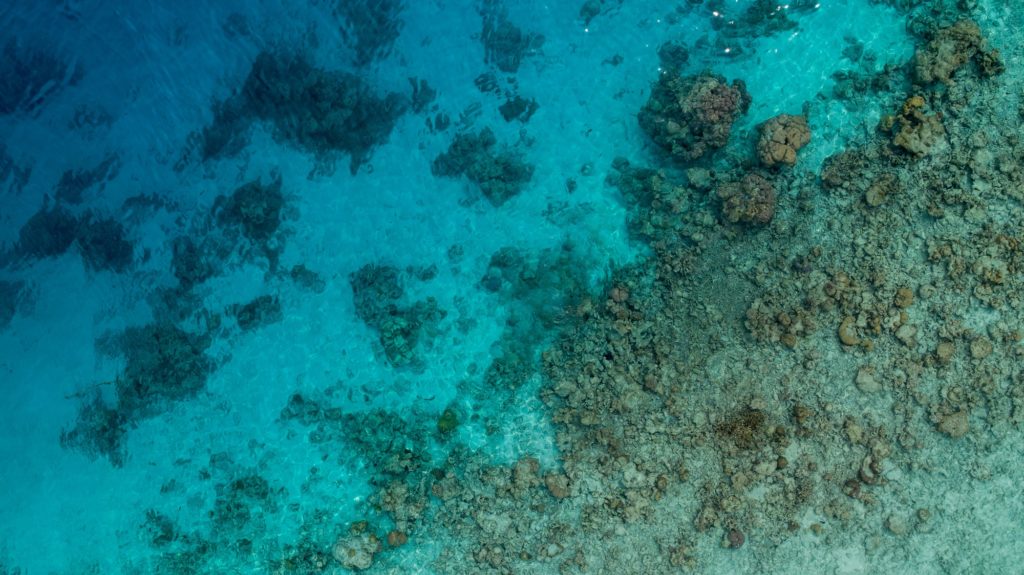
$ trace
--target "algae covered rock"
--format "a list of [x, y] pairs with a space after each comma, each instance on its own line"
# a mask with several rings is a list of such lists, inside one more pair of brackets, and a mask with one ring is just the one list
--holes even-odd
[[760, 135], [757, 145], [758, 158], [764, 166], [771, 167], [779, 164], [794, 165], [797, 158], [797, 152], [810, 141], [811, 134], [806, 117], [786, 114], [781, 114], [770, 119], [760, 126]]

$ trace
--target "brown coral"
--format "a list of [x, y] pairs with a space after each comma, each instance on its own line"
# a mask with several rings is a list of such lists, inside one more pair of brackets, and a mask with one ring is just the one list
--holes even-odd
[[779, 164], [794, 165], [797, 158], [797, 152], [809, 142], [811, 136], [809, 126], [805, 117], [786, 114], [781, 114], [770, 119], [760, 125], [760, 137], [757, 144], [757, 153], [761, 163], [767, 167], [771, 167]]
[[937, 146], [945, 141], [945, 130], [941, 121], [941, 114], [926, 114], [922, 111], [926, 103], [921, 96], [914, 96], [906, 100], [899, 115], [883, 117], [881, 126], [882, 130], [893, 133], [892, 144], [918, 157], [922, 157], [931, 153]]
[[724, 217], [732, 223], [767, 224], [773, 219], [776, 208], [776, 192], [771, 182], [757, 174], [751, 173], [744, 176], [741, 180], [722, 184], [716, 191], [723, 202], [722, 209]]

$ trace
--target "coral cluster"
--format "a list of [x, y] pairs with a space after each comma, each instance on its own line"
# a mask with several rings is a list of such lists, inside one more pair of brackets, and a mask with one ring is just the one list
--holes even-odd
[[48, 99], [63, 88], [77, 84], [83, 76], [83, 70], [73, 62], [67, 61], [58, 55], [34, 46], [28, 46], [19, 41], [12, 39], [5, 44], [0, 62], [0, 116], [20, 112], [35, 112]]
[[485, 63], [493, 65], [504, 73], [515, 73], [525, 58], [538, 52], [543, 46], [545, 39], [542, 35], [525, 32], [508, 19], [507, 12], [500, 0], [484, 0], [479, 7], [482, 18], [482, 29], [480, 37], [484, 47]]
[[218, 220], [222, 225], [239, 226], [244, 237], [253, 243], [266, 242], [277, 232], [281, 222], [282, 212], [285, 202], [282, 190], [282, 180], [278, 174], [270, 183], [265, 185], [258, 179], [243, 185], [236, 189], [230, 196], [217, 198], [214, 208]]
[[797, 152], [810, 141], [811, 134], [806, 117], [782, 114], [772, 118], [760, 125], [760, 133], [757, 145], [758, 158], [765, 167], [772, 167], [778, 164], [783, 164], [791, 166], [796, 163]]
[[12, 320], [19, 309], [26, 287], [24, 281], [14, 281], [0, 280], [0, 329], [6, 327]]
[[77, 216], [63, 206], [59, 204], [53, 206], [45, 205], [25, 223], [19, 231], [19, 237], [14, 251], [18, 256], [28, 258], [43, 258], [60, 256], [76, 245], [84, 263], [90, 270], [108, 270], [116, 272], [124, 272], [134, 260], [134, 247], [124, 226], [116, 220], [89, 212]]
[[931, 154], [937, 147], [946, 143], [945, 132], [940, 113], [928, 114], [923, 112], [926, 103], [922, 96], [913, 96], [905, 101], [898, 115], [882, 117], [881, 129], [892, 134], [892, 144], [897, 147], [917, 157], [921, 157]]
[[399, 272], [395, 267], [367, 264], [350, 275], [349, 282], [352, 289], [357, 316], [367, 325], [377, 331], [384, 355], [388, 362], [397, 367], [421, 367], [421, 360], [418, 355], [419, 346], [428, 346], [437, 332], [438, 324], [448, 314], [438, 306], [435, 299], [431, 297], [408, 304], [403, 302], [404, 290], [401, 286]]
[[733, 123], [749, 109], [751, 99], [742, 80], [734, 80], [731, 85], [721, 76], [709, 72], [698, 75], [681, 77], [670, 74], [662, 74], [652, 88], [651, 96], [638, 115], [640, 126], [654, 142], [671, 154], [676, 159], [687, 162], [697, 160], [716, 149], [723, 147], [728, 141]]
[[193, 396], [204, 388], [208, 377], [216, 366], [207, 351], [213, 340], [208, 335], [189, 333], [170, 323], [156, 323], [128, 329], [108, 341], [111, 348], [124, 354], [126, 361], [124, 372], [112, 383], [115, 397], [113, 404], [109, 404], [97, 393], [86, 393], [75, 426], [61, 432], [61, 443], [65, 448], [76, 449], [94, 457], [106, 456], [114, 466], [121, 466], [125, 459], [123, 438], [128, 429], [136, 423], [165, 411], [174, 403]]
[[55, 197], [58, 201], [70, 204], [82, 204], [84, 192], [91, 188], [95, 188], [97, 193], [101, 193], [106, 182], [114, 179], [118, 174], [121, 164], [121, 159], [115, 154], [110, 154], [92, 168], [76, 170], [68, 170], [64, 172], [54, 190]]
[[717, 194], [722, 202], [722, 213], [726, 220], [733, 223], [756, 224], [767, 224], [773, 219], [776, 209], [776, 192], [772, 183], [761, 175], [754, 173], [747, 173], [740, 180], [722, 183], [717, 189]]
[[1004, 69], [998, 50], [989, 49], [977, 24], [971, 20], [962, 20], [952, 25], [936, 30], [928, 43], [916, 51], [913, 62], [916, 79], [925, 84], [938, 81], [948, 85], [954, 84], [953, 75], [974, 59], [982, 76], [991, 76], [1001, 73]]
[[452, 177], [463, 175], [477, 186], [482, 194], [495, 206], [500, 206], [519, 193], [532, 178], [534, 167], [526, 162], [519, 153], [507, 146], [499, 146], [493, 131], [489, 128], [484, 128], [478, 134], [468, 133], [460, 133], [454, 138], [447, 151], [436, 157], [431, 166], [434, 175]]
[[303, 56], [263, 52], [256, 57], [246, 81], [239, 92], [216, 106], [213, 123], [203, 130], [200, 138], [202, 159], [209, 159], [233, 155], [243, 148], [252, 122], [261, 121], [271, 124], [278, 139], [323, 158], [334, 152], [349, 154], [352, 174], [369, 159], [373, 148], [386, 141], [398, 119], [408, 107], [407, 98], [394, 92], [379, 96], [359, 76], [339, 71], [330, 71], [315, 67]]
[[403, 24], [401, 17], [405, 4], [404, 0], [337, 0], [334, 4], [334, 13], [340, 20], [340, 31], [345, 41], [355, 53], [354, 62], [356, 66], [363, 67], [390, 54], [394, 43], [402, 30]]

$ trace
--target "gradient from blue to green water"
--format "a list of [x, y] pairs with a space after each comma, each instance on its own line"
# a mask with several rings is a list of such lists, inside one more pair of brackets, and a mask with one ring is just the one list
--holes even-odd
[[[863, 0], [825, 0], [792, 16], [800, 27], [762, 38], [725, 40], [716, 47], [711, 21], [742, 13], [743, 2], [728, 2], [718, 17], [700, 9], [666, 20], [673, 9], [661, 2], [605, 2], [604, 12], [587, 25], [579, 19], [579, 2], [506, 2], [509, 20], [545, 37], [542, 49], [524, 60], [515, 76], [517, 93], [541, 105], [527, 124], [503, 121], [497, 109], [502, 99], [478, 91], [473, 82], [487, 68], [479, 40], [480, 16], [471, 2], [410, 2], [401, 12], [402, 27], [389, 56], [357, 71], [376, 91], [408, 92], [408, 77], [424, 78], [437, 90], [436, 109], [475, 127], [491, 126], [501, 141], [523, 143], [536, 172], [523, 193], [499, 208], [484, 201], [469, 202], [466, 181], [432, 176], [431, 161], [447, 148], [455, 129], [431, 134], [421, 114], [405, 113], [363, 171], [315, 175], [311, 155], [274, 141], [269, 129], [259, 127], [240, 156], [173, 170], [191, 133], [210, 123], [213, 103], [226, 97], [243, 81], [257, 52], [270, 46], [301, 47], [324, 69], [351, 69], [351, 56], [328, 2], [115, 3], [69, 0], [62, 3], [13, 2], [0, 11], [3, 41], [42, 46], [84, 71], [77, 83], [51, 92], [37, 110], [0, 116], [5, 152], [18, 166], [32, 166], [24, 188], [2, 187], [0, 241], [13, 246], [22, 224], [43, 204], [64, 171], [92, 167], [112, 154], [120, 158], [116, 177], [86, 191], [83, 205], [125, 223], [135, 244], [136, 263], [128, 273], [90, 272], [73, 251], [56, 258], [7, 264], [0, 277], [28, 282], [24, 304], [0, 333], [0, 430], [0, 563], [14, 573], [147, 573], [154, 550], [140, 530], [146, 508], [163, 510], [186, 532], [210, 530], [214, 485], [199, 478], [214, 454], [226, 454], [234, 470], [254, 469], [285, 494], [249, 572], [268, 572], [256, 562], [296, 539], [304, 515], [326, 507], [338, 526], [363, 517], [370, 492], [367, 453], [340, 452], [323, 462], [318, 448], [279, 423], [280, 411], [293, 393], [330, 394], [349, 410], [382, 409], [434, 418], [449, 404], [479, 410], [499, 423], [500, 433], [486, 433], [481, 422], [466, 422], [459, 439], [505, 463], [532, 453], [548, 465], [558, 460], [552, 431], [536, 399], [524, 391], [511, 406], [470, 401], [514, 306], [478, 286], [492, 253], [511, 244], [530, 254], [572, 242], [594, 288], [611, 269], [646, 253], [627, 237], [624, 206], [603, 180], [615, 156], [645, 159], [652, 153], [635, 120], [660, 69], [656, 49], [667, 38], [691, 45], [690, 70], [708, 69], [745, 81], [754, 103], [726, 153], [743, 154], [743, 137], [771, 115], [809, 111], [814, 139], [801, 156], [801, 168], [812, 171], [850, 140], [871, 132], [885, 111], [870, 102], [855, 110], [828, 98], [833, 72], [855, 66], [842, 55], [851, 37], [874, 57], [874, 69], [910, 59], [914, 47], [901, 12]], [[286, 243], [280, 257], [286, 268], [301, 262], [323, 275], [327, 288], [317, 295], [284, 281], [268, 281], [265, 264], [239, 261], [196, 289], [203, 307], [218, 311], [271, 291], [283, 302], [283, 319], [260, 329], [217, 338], [210, 349], [220, 362], [201, 394], [140, 422], [126, 434], [127, 462], [121, 468], [60, 448], [59, 433], [73, 422], [79, 407], [73, 394], [118, 376], [124, 359], [102, 354], [95, 342], [106, 334], [152, 321], [153, 289], [170, 284], [171, 243], [215, 197], [274, 170], [280, 172], [288, 198]], [[419, 372], [391, 368], [374, 348], [375, 334], [356, 316], [348, 277], [366, 263], [385, 262], [398, 268], [438, 266], [432, 281], [405, 281], [409, 299], [432, 297], [448, 312]], [[399, 572], [431, 572], [425, 562], [444, 542], [415, 542], [402, 552]], [[983, 26], [997, 44], [1014, 42], [1012, 22], [994, 8]], [[831, 573], [864, 573], [863, 549], [830, 557]], [[142, 193], [164, 198], [163, 208], [125, 210], [121, 202]], [[105, 115], [96, 126], [68, 127], [81, 109]], [[731, 572], [725, 560], [709, 563], [707, 572]], [[323, 481], [308, 482], [308, 470], [315, 464]], [[777, 572], [805, 572], [806, 564], [797, 563]], [[448, 250], [457, 243], [463, 254], [453, 262]], [[565, 192], [569, 176], [578, 182], [572, 195]]]

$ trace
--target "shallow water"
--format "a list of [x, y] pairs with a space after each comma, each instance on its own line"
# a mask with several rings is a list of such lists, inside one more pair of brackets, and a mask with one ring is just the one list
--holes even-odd
[[[1020, 11], [1010, 2], [824, 0], [783, 6], [756, 1], [404, 2], [400, 0], [230, 1], [211, 6], [66, 0], [61, 3], [11, 2], [0, 13], [5, 60], [0, 65], [0, 368], [4, 375], [0, 447], [0, 573], [1015, 573], [1021, 559], [1024, 381], [1020, 368], [1023, 174]], [[764, 160], [772, 125], [783, 120], [795, 132], [775, 143], [793, 148], [793, 165]]]

